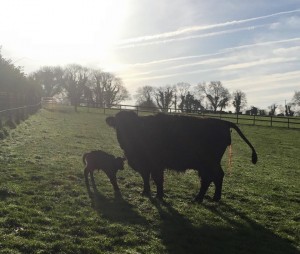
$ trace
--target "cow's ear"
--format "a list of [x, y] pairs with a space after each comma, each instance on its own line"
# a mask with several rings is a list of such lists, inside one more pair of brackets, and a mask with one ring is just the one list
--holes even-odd
[[111, 127], [116, 128], [116, 122], [115, 117], [109, 116], [111, 117], [107, 117], [106, 119], [106, 123]]

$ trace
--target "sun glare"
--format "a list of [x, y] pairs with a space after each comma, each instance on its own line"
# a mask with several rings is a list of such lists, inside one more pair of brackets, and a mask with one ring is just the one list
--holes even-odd
[[[112, 0], [108, 1], [104, 0], [66, 1], [60, 1], [56, 0], [49, 2], [33, 0], [23, 1], [6, 1], [3, 7], [6, 11], [1, 14], [0, 21], [0, 30], [7, 30], [11, 35], [7, 41], [2, 41], [3, 44], [11, 45], [15, 48], [20, 49], [20, 54], [33, 58], [38, 59], [42, 58], [44, 53], [48, 51], [49, 59], [54, 58], [58, 55], [66, 57], [65, 62], [88, 57], [92, 55], [92, 59], [98, 58], [103, 62], [108, 61], [113, 56], [111, 53], [114, 44], [119, 39], [119, 35], [122, 29], [123, 20], [125, 16], [126, 8], [124, 1], [118, 0]], [[6, 22], [13, 19], [4, 13], [14, 13], [13, 22]]]

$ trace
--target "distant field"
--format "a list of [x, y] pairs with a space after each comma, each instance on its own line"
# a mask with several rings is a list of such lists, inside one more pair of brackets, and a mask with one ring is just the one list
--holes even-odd
[[0, 142], [0, 253], [168, 253], [172, 254], [187, 253], [300, 253], [300, 190], [299, 177], [300, 131], [283, 128], [275, 128], [240, 125], [242, 130], [256, 148], [259, 160], [257, 165], [250, 164], [251, 154], [249, 148], [233, 130], [233, 166], [229, 172], [228, 165], [227, 152], [223, 160], [225, 175], [222, 201], [218, 204], [211, 202], [213, 187], [209, 190], [207, 199], [201, 204], [190, 202], [200, 187], [196, 172], [191, 170], [183, 174], [177, 174], [167, 170], [165, 180], [165, 202], [160, 202], [154, 198], [156, 186], [152, 185], [153, 198], [147, 198], [140, 195], [142, 188], [142, 178], [126, 165], [126, 169], [117, 175], [122, 196], [115, 196], [108, 180], [102, 172], [95, 172], [95, 178], [98, 191], [92, 199], [87, 194], [83, 173], [82, 154], [92, 149], [101, 149], [118, 156], [122, 156], [122, 151], [117, 142], [115, 132], [105, 124], [105, 117], [113, 111], [94, 110], [80, 109], [80, 113], [75, 113], [72, 108], [53, 108], [49, 110], [43, 109], [11, 131], [10, 136]]

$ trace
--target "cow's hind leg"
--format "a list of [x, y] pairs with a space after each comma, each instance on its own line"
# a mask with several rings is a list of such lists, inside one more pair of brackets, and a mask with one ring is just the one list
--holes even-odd
[[162, 199], [164, 195], [163, 187], [164, 177], [164, 173], [163, 169], [161, 169], [156, 170], [152, 172], [151, 171], [151, 175], [155, 183], [157, 188], [157, 192], [156, 197], [160, 199]]
[[199, 193], [197, 195], [194, 200], [198, 202], [202, 202], [210, 184], [211, 184], [212, 181], [210, 177], [208, 176], [210, 175], [204, 174], [200, 174], [199, 170], [198, 172], [199, 176], [201, 179], [201, 185]]
[[214, 172], [214, 180], [213, 180], [215, 187], [215, 191], [213, 199], [215, 201], [219, 201], [221, 199], [222, 189], [223, 180], [224, 176], [224, 172], [220, 165], [219, 165]]

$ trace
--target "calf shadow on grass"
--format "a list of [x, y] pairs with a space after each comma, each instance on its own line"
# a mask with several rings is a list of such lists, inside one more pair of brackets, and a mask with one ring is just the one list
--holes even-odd
[[98, 214], [105, 218], [109, 220], [123, 224], [132, 224], [147, 225], [148, 223], [146, 219], [139, 214], [134, 210], [134, 206], [129, 203], [123, 199], [121, 191], [114, 191], [114, 198], [106, 197], [105, 195], [98, 191], [97, 187], [92, 183], [93, 192], [89, 192], [90, 197], [91, 201], [91, 206], [96, 210]]
[[[226, 222], [227, 226], [213, 226], [208, 220], [205, 226], [205, 217], [201, 226], [192, 225], [192, 222], [181, 214], [169, 204], [165, 202], [161, 202], [155, 199], [150, 199], [157, 209], [161, 218], [160, 231], [160, 237], [166, 249], [167, 253], [177, 254], [186, 253], [194, 254], [209, 253], [261, 253], [265, 254], [288, 253], [300, 253], [297, 249], [291, 245], [288, 241], [281, 238], [262, 226], [258, 224], [244, 214], [223, 203], [219, 204], [204, 205], [205, 208], [212, 212], [215, 216], [219, 217]], [[226, 209], [226, 213], [221, 211]]]

